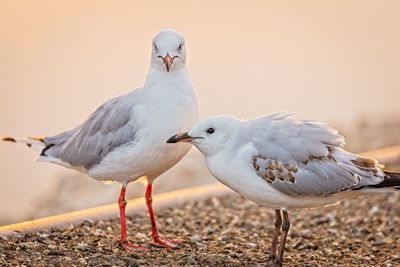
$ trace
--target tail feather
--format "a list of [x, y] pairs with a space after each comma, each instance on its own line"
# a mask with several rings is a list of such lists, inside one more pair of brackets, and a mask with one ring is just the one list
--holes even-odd
[[1, 139], [4, 141], [16, 143], [21, 143], [25, 144], [29, 147], [38, 152], [42, 154], [43, 150], [47, 148], [47, 145], [42, 137], [35, 137], [19, 138], [9, 137], [5, 137]]

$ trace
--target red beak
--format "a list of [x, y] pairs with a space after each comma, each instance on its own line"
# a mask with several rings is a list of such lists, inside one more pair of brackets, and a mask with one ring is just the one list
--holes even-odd
[[165, 65], [168, 72], [169, 72], [171, 64], [173, 63], [174, 58], [173, 58], [167, 53], [168, 54], [164, 57], [161, 57]]

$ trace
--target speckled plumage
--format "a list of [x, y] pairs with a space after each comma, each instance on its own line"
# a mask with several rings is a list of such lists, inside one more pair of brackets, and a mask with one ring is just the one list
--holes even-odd
[[[250, 120], [240, 120], [230, 115], [215, 116], [199, 123], [187, 133], [177, 134], [169, 138], [168, 143], [189, 142], [196, 146], [204, 155], [210, 172], [221, 182], [243, 196], [261, 205], [270, 207], [275, 209], [275, 228], [269, 258], [268, 266], [282, 266], [286, 240], [288, 235], [290, 224], [288, 210], [314, 208], [335, 203], [344, 198], [371, 192], [384, 192], [400, 186], [400, 174], [382, 170], [380, 165], [375, 160], [362, 157], [344, 150], [344, 138], [335, 130], [324, 124], [315, 121], [294, 119], [291, 114], [281, 113], [276, 113]], [[278, 242], [280, 238], [280, 244], [278, 250]]]

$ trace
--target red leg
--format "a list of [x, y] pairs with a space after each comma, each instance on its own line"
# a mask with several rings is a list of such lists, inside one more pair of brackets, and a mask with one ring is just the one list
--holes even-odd
[[141, 246], [130, 243], [127, 238], [126, 221], [125, 208], [127, 204], [126, 200], [125, 199], [125, 195], [126, 187], [123, 185], [121, 189], [120, 195], [118, 200], [120, 215], [121, 238], [121, 243], [122, 247], [126, 250], [135, 249], [147, 250], [146, 248]]
[[160, 235], [157, 228], [155, 217], [152, 205], [152, 183], [148, 183], [145, 196], [146, 202], [151, 223], [151, 229], [152, 227], [150, 234], [152, 241], [151, 243], [156, 246], [158, 246], [170, 248], [177, 248], [178, 244], [182, 243], [184, 241], [182, 240], [173, 240], [162, 237]]

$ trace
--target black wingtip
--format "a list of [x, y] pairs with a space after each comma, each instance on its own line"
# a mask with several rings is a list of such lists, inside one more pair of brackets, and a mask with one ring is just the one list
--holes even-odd
[[6, 137], [2, 138], [2, 141], [12, 142], [16, 143], [16, 140], [14, 138], [10, 137]]
[[40, 154], [40, 156], [48, 156], [45, 154], [47, 150], [55, 145], [56, 144], [48, 144], [42, 151]]
[[384, 170], [385, 175], [386, 173], [386, 178], [380, 183], [376, 185], [371, 186], [377, 188], [391, 187], [395, 187], [395, 188], [400, 186], [400, 173], [395, 171]]
[[395, 189], [400, 190], [400, 172], [395, 171], [383, 170], [385, 174], [386, 175], [384, 179], [381, 183], [373, 185], [369, 185], [356, 188], [352, 189], [355, 190], [360, 190], [366, 188], [385, 188], [390, 187]]

